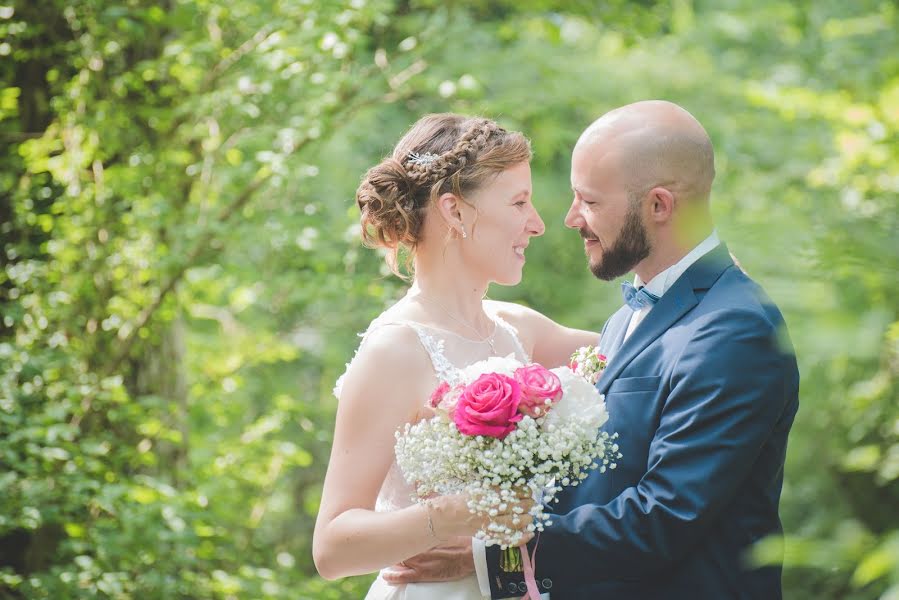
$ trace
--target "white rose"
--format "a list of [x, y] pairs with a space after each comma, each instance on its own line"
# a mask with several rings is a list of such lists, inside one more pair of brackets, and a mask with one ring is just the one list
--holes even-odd
[[503, 357], [491, 357], [487, 359], [476, 362], [460, 370], [460, 375], [463, 382], [467, 384], [472, 382], [485, 373], [497, 373], [509, 376], [511, 377], [517, 369], [524, 365], [514, 358], [514, 353], [507, 356]]
[[582, 377], [576, 374], [566, 367], [551, 369], [559, 377], [562, 384], [563, 395], [561, 399], [555, 403], [545, 418], [545, 426], [554, 425], [558, 427], [564, 427], [565, 422], [575, 418], [585, 419], [587, 426], [596, 430], [605, 423], [608, 418], [603, 395], [598, 392], [595, 387], [588, 382]]

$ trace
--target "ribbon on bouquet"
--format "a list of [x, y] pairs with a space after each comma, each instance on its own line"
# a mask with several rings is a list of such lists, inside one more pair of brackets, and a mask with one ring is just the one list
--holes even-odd
[[521, 600], [539, 600], [540, 594], [535, 577], [536, 563], [536, 556], [537, 546], [539, 542], [539, 533], [533, 549], [529, 557], [526, 544], [518, 547], [521, 554], [523, 565], [524, 580], [527, 588], [527, 593], [523, 596]]

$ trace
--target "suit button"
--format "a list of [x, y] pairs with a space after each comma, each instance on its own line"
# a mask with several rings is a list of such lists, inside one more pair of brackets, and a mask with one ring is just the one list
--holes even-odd
[[518, 592], [518, 588], [516, 584], [514, 582], [510, 582], [507, 586], [507, 589], [509, 593], [513, 593], [513, 594]]
[[551, 579], [547, 578], [545, 578], [540, 582], [544, 589], [548, 590], [552, 588], [553, 583], [552, 583]]

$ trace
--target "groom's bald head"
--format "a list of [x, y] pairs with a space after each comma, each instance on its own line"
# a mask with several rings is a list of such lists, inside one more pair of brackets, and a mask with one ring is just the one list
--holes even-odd
[[567, 226], [578, 230], [583, 238], [591, 270], [599, 279], [610, 280], [634, 269], [645, 282], [678, 260], [714, 230], [708, 203], [714, 174], [713, 148], [708, 135], [696, 119], [681, 107], [665, 101], [643, 101], [610, 111], [590, 125], [580, 137], [572, 154], [571, 183], [574, 196], [565, 220]]
[[591, 124], [583, 133], [578, 141], [576, 148], [592, 153], [613, 153], [618, 167], [623, 174], [631, 197], [639, 198], [656, 186], [668, 188], [680, 202], [700, 201], [707, 203], [715, 174], [713, 146], [703, 126], [687, 111], [674, 103], [653, 100], [634, 103], [610, 111]]

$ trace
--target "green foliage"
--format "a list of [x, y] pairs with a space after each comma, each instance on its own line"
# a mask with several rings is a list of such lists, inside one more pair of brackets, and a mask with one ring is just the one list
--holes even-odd
[[330, 390], [367, 322], [402, 291], [377, 254], [360, 248], [353, 192], [360, 177], [421, 113], [448, 110], [486, 114], [527, 133], [533, 140], [535, 196], [548, 232], [531, 246], [523, 284], [490, 294], [531, 305], [564, 323], [597, 330], [620, 301], [614, 288], [592, 280], [574, 235], [560, 224], [568, 205], [569, 151], [583, 127], [605, 110], [637, 99], [660, 96], [683, 104], [703, 122], [716, 144], [718, 167], [714, 196], [720, 231], [742, 263], [784, 309], [802, 367], [802, 407], [791, 438], [782, 508], [787, 537], [757, 547], [757, 561], [784, 555], [786, 595], [791, 598], [892, 598], [899, 596], [899, 393], [899, 276], [899, 205], [899, 55], [897, 9], [889, 2], [628, 2], [234, 1], [176, 0], [160, 3], [43, 0], [0, 6], [0, 233], [0, 598], [361, 598], [370, 576], [329, 583], [314, 575], [310, 536], [329, 450], [335, 404]]

